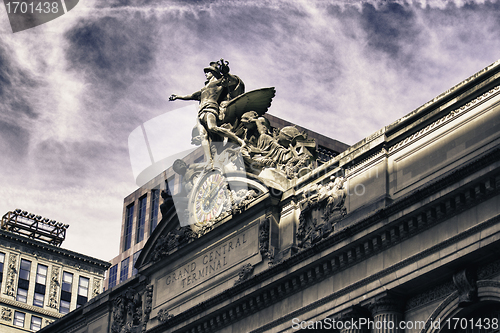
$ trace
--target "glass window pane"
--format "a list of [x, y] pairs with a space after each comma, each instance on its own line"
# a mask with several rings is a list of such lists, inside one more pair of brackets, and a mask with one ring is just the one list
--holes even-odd
[[19, 276], [20, 279], [29, 280], [30, 275], [31, 263], [32, 262], [22, 259], [21, 258], [21, 262]]
[[145, 196], [139, 199], [139, 205], [138, 218], [136, 230], [136, 243], [137, 243], [141, 242], [144, 238], [145, 224], [146, 218], [147, 196]]
[[33, 317], [32, 315], [31, 320], [30, 330], [37, 331], [41, 329], [42, 322], [42, 318], [34, 316]]
[[18, 288], [17, 293], [16, 300], [20, 302], [26, 303], [27, 301], [27, 295], [28, 291], [26, 289]]
[[128, 257], [122, 261], [121, 264], [120, 279], [120, 283], [128, 279], [129, 259], [129, 257]]
[[132, 231], [133, 219], [134, 209], [134, 205], [132, 204], [126, 208], [125, 226], [124, 245], [124, 251], [125, 251], [130, 248], [131, 244]]
[[142, 250], [140, 250], [135, 253], [134, 252], [133, 258], [133, 262], [132, 267], [133, 265], [133, 270], [132, 275], [135, 276], [138, 272], [139, 271], [135, 268], [135, 264]]
[[44, 299], [44, 295], [39, 293], [35, 293], [34, 296], [33, 305], [38, 307], [42, 307], [43, 308]]
[[159, 191], [158, 189], [154, 189], [151, 193], [151, 201], [150, 230], [150, 235], [156, 227], [158, 222], [158, 218], [159, 200]]
[[70, 305], [70, 303], [68, 301], [62, 300], [61, 299], [59, 312], [64, 314], [69, 313]]
[[80, 277], [79, 282], [78, 295], [82, 296], [87, 297], [88, 295], [89, 279], [84, 277]]
[[14, 317], [14, 325], [20, 327], [24, 327], [25, 313], [20, 312], [16, 311], [15, 310]]
[[109, 273], [108, 289], [110, 289], [116, 285], [117, 281], [117, 265], [114, 265], [114, 266], [110, 268]]
[[36, 283], [43, 284], [41, 285], [46, 285], [47, 267], [47, 266], [39, 264], [37, 268]]
[[63, 273], [63, 277], [62, 290], [67, 292], [71, 293], [72, 286], [73, 274], [72, 273], [64, 272]]
[[3, 270], [4, 263], [5, 259], [5, 255], [4, 253], [0, 253], [0, 275], [2, 274]]

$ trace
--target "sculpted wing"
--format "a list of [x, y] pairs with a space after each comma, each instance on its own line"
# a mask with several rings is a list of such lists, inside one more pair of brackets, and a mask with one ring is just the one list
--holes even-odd
[[261, 116], [266, 113], [271, 104], [272, 99], [275, 95], [275, 90], [274, 86], [269, 88], [262, 88], [245, 93], [229, 101], [226, 106], [224, 112], [224, 117], [222, 120], [223, 123], [227, 123], [234, 124], [236, 120], [240, 118], [245, 112], [252, 111], [256, 111]]

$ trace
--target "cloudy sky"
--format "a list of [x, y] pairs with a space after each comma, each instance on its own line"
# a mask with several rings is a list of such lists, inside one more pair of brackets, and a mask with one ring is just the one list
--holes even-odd
[[[216, 1], [81, 0], [75, 8], [56, 20], [22, 32], [12, 33], [4, 5], [0, 9], [0, 214], [18, 208], [69, 224], [68, 235], [63, 247], [109, 261], [118, 254], [123, 198], [137, 188], [132, 171], [128, 147], [128, 136], [142, 123], [194, 102], [167, 102], [170, 93], [189, 94], [201, 88], [204, 81], [203, 67], [222, 57], [230, 62], [231, 72], [241, 77], [249, 90], [272, 86], [278, 90], [269, 113], [349, 144], [353, 144], [411, 111], [500, 58], [500, 3], [485, 1], [260, 1]], [[178, 127], [174, 121], [164, 131], [175, 134]]]

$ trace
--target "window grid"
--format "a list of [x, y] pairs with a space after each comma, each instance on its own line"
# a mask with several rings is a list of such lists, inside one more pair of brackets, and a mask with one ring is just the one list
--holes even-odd
[[33, 305], [36, 306], [44, 308], [43, 307], [44, 300], [46, 289], [46, 283], [47, 273], [48, 267], [44, 265], [38, 264], [37, 269], [35, 284], [35, 292], [33, 300]]
[[150, 230], [150, 234], [153, 232], [157, 225], [158, 221], [158, 220], [159, 198], [160, 194], [158, 189], [153, 189], [151, 193], [151, 201]]
[[44, 300], [44, 294], [39, 293], [35, 293], [34, 295], [33, 304], [34, 306], [41, 307], [43, 308]]
[[15, 311], [14, 314], [14, 326], [23, 327], [24, 327], [25, 315], [26, 314], [18, 311]]
[[137, 275], [138, 271], [135, 267], [135, 264], [142, 250], [138, 250], [140, 251], [135, 252], [133, 256], [133, 269], [132, 276], [133, 276]]
[[46, 280], [48, 267], [44, 265], [38, 264], [37, 269], [36, 282], [37, 284], [46, 285]]
[[128, 250], [131, 246], [132, 228], [133, 221], [134, 205], [132, 204], [126, 208], [125, 226], [124, 243], [124, 251]]
[[70, 305], [72, 294], [72, 290], [73, 274], [68, 272], [63, 272], [63, 278], [61, 291], [60, 304], [59, 312], [63, 314], [69, 313], [70, 309]]
[[31, 262], [27, 260], [23, 259], [21, 259], [20, 267], [19, 272], [18, 287], [16, 296], [16, 300], [23, 303], [27, 303], [27, 298], [29, 286], [29, 282], [31, 266]]
[[19, 276], [20, 279], [27, 280], [29, 281], [31, 266], [31, 262], [27, 260], [23, 259], [21, 259], [21, 262]]
[[85, 304], [88, 300], [89, 278], [84, 277], [80, 277], [79, 280], [78, 290], [77, 301], [77, 308], [84, 304]]
[[3, 270], [5, 259], [5, 254], [0, 252], [0, 286], [3, 280]]
[[63, 272], [62, 290], [66, 292], [67, 292], [71, 293], [72, 288], [73, 274], [68, 272]]
[[139, 199], [139, 208], [138, 215], [137, 228], [136, 243], [137, 243], [141, 242], [144, 238], [145, 224], [146, 218], [147, 196], [145, 196]]
[[24, 303], [27, 303], [27, 296], [28, 290], [20, 287], [18, 287], [16, 298], [16, 301]]
[[42, 322], [42, 318], [41, 317], [33, 316], [31, 318], [30, 330], [35, 331], [37, 331], [41, 329]]
[[117, 265], [115, 265], [110, 268], [109, 272], [108, 289], [110, 289], [115, 286], [116, 286], [117, 282], [117, 273], [118, 269]]
[[129, 257], [128, 257], [121, 262], [120, 279], [120, 283], [124, 281], [128, 278], [129, 262]]
[[61, 300], [60, 304], [60, 308], [59, 311], [61, 314], [65, 314], [69, 313], [70, 307], [70, 303], [69, 301]]

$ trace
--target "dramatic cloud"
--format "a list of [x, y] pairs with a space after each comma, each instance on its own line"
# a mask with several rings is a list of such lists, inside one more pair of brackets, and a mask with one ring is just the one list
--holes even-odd
[[[65, 247], [107, 260], [118, 253], [123, 198], [136, 189], [128, 152], [128, 137], [133, 130], [152, 119], [189, 105], [194, 102], [168, 102], [171, 93], [188, 94], [200, 89], [204, 82], [203, 68], [211, 61], [223, 58], [230, 61], [231, 72], [242, 78], [248, 90], [274, 86], [277, 92], [270, 113], [346, 143], [353, 144], [408, 113], [496, 60], [499, 54], [500, 4], [495, 1], [289, 1], [206, 1], [90, 0], [80, 3], [65, 15], [44, 25], [14, 34], [10, 30], [6, 13], [0, 13], [0, 194], [0, 212], [21, 208], [71, 225]], [[194, 125], [195, 118], [188, 116], [165, 124], [165, 130], [176, 136], [179, 122]]]

